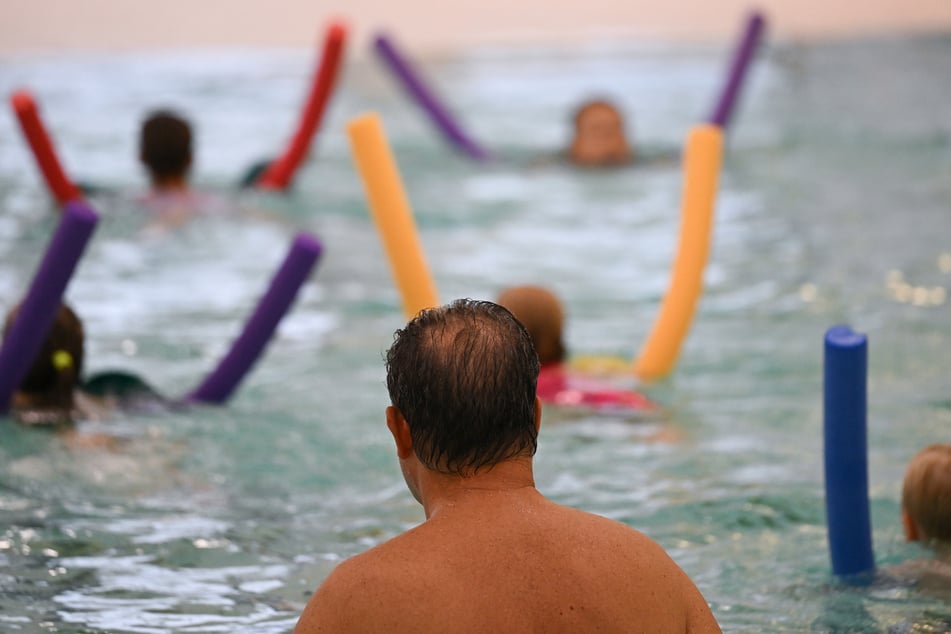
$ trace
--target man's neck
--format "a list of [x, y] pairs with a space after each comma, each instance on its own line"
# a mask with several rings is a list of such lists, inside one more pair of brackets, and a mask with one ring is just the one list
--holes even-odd
[[500, 496], [512, 499], [520, 497], [534, 497], [539, 495], [535, 487], [531, 458], [517, 458], [504, 461], [490, 468], [483, 468], [474, 474], [466, 476], [446, 475], [426, 470], [420, 482], [420, 494], [427, 519], [472, 508], [477, 508], [487, 503], [496, 504]]
[[152, 190], [157, 193], [183, 193], [189, 190], [187, 179], [185, 175], [180, 175], [176, 176], [152, 177]]

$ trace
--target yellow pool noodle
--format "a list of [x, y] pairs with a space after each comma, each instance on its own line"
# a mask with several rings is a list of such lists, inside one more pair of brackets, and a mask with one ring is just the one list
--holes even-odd
[[404, 312], [408, 319], [413, 317], [421, 310], [439, 305], [435, 284], [427, 265], [412, 210], [400, 176], [395, 158], [387, 141], [382, 122], [378, 114], [369, 113], [351, 119], [346, 125], [357, 169], [362, 179], [371, 213], [387, 254], [396, 284], [402, 296]]
[[676, 363], [681, 346], [689, 329], [703, 285], [703, 274], [710, 248], [714, 207], [723, 152], [723, 136], [721, 128], [711, 124], [695, 125], [689, 133], [683, 162], [684, 178], [679, 246], [672, 270], [671, 281], [652, 329], [635, 362], [634, 372], [640, 379], [649, 380], [660, 378], [670, 373]]

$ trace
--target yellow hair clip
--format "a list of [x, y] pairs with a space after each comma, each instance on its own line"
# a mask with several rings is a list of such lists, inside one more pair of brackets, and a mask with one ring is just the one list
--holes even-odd
[[56, 350], [52, 356], [52, 364], [57, 371], [61, 371], [73, 366], [73, 357], [68, 351], [62, 350]]

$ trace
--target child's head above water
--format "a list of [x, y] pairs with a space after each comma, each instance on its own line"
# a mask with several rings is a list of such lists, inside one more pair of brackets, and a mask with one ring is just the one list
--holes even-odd
[[941, 543], [951, 545], [951, 444], [935, 444], [927, 447], [914, 456], [906, 470], [903, 484], [902, 499], [902, 513], [906, 536], [909, 541], [920, 541], [924, 543]]
[[627, 163], [632, 160], [632, 152], [626, 137], [623, 118], [619, 110], [610, 102], [603, 100], [591, 100], [581, 105], [576, 111], [573, 119], [574, 125], [574, 135], [569, 148], [569, 158], [573, 163], [584, 166], [612, 166]]
[[192, 135], [189, 123], [173, 112], [165, 110], [152, 112], [142, 124], [140, 139], [140, 159], [149, 172], [153, 187], [157, 189], [187, 189], [187, 176], [192, 163]]
[[[74, 391], [78, 386], [84, 362], [84, 335], [82, 323], [75, 313], [66, 305], [61, 305], [53, 323], [35, 359], [14, 394], [13, 408], [15, 417], [25, 423], [50, 424], [69, 422], [74, 405]], [[4, 329], [4, 337], [8, 333], [19, 310], [17, 306], [8, 313]]]
[[528, 285], [508, 288], [500, 294], [496, 302], [510, 311], [522, 324], [532, 337], [541, 364], [558, 363], [565, 359], [566, 353], [562, 338], [564, 315], [560, 301], [553, 293], [542, 287]]

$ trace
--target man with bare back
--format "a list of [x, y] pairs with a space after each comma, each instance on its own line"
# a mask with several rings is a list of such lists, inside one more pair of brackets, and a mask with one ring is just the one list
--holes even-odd
[[715, 619], [696, 586], [655, 542], [624, 524], [547, 501], [535, 488], [532, 467], [542, 410], [535, 391], [540, 364], [530, 336], [509, 311], [491, 302], [462, 300], [422, 312], [397, 334], [386, 358], [388, 388], [392, 405], [385, 412], [407, 486], [424, 508], [427, 521], [397, 537], [339, 565], [314, 594], [297, 624], [295, 633], [338, 632], [432, 633], [459, 632], [720, 632]]

